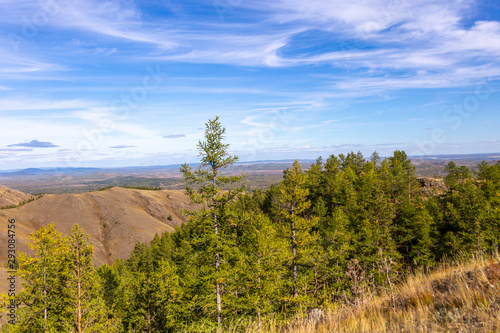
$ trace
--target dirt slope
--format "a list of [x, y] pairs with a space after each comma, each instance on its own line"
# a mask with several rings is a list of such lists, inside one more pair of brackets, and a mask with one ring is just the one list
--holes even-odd
[[120, 188], [112, 188], [107, 190], [80, 194], [46, 195], [39, 199], [20, 207], [0, 211], [0, 261], [2, 265], [6, 262], [7, 244], [7, 224], [9, 219], [16, 219], [16, 231], [17, 249], [21, 251], [31, 253], [28, 247], [29, 235], [42, 227], [54, 222], [59, 231], [68, 234], [75, 223], [79, 224], [85, 232], [91, 234], [90, 239], [94, 246], [95, 254], [95, 264], [112, 263], [116, 258], [127, 259], [137, 241], [144, 242], [150, 242], [155, 234], [173, 231], [175, 227], [185, 221], [179, 210], [192, 208], [187, 197], [180, 191], [148, 191]]
[[12, 205], [16, 205], [22, 202], [31, 198], [31, 195], [6, 187], [2, 185], [0, 185], [0, 207], [2, 207]]

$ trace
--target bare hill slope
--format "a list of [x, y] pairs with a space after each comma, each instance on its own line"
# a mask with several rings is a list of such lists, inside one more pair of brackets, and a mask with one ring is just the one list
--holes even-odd
[[0, 185], [0, 207], [8, 206], [12, 205], [16, 205], [22, 202], [31, 198], [32, 196], [16, 190]]
[[9, 219], [16, 219], [16, 233], [17, 249], [21, 251], [31, 253], [28, 247], [29, 235], [42, 227], [54, 222], [59, 231], [68, 234], [75, 223], [79, 224], [85, 232], [91, 234], [91, 238], [95, 251], [95, 264], [112, 263], [116, 258], [127, 259], [137, 241], [148, 242], [152, 240], [155, 234], [173, 231], [175, 226], [179, 225], [185, 221], [179, 210], [192, 208], [187, 197], [180, 191], [150, 191], [120, 188], [112, 188], [107, 190], [80, 194], [46, 195], [39, 199], [20, 207], [0, 211], [0, 250], [0, 264], [4, 264], [6, 260], [7, 244], [7, 224]]

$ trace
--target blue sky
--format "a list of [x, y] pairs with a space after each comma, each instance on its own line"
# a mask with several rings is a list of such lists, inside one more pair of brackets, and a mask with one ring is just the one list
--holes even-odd
[[197, 161], [196, 143], [203, 138], [204, 122], [218, 115], [227, 130], [227, 141], [243, 161], [291, 158], [313, 158], [359, 150], [368, 155], [375, 150], [386, 156], [396, 149], [403, 149], [410, 155], [500, 152], [500, 3], [495, 1], [371, 0], [351, 1], [329, 0], [226, 0], [188, 1], [2, 0], [0, 22], [0, 168], [154, 165]]

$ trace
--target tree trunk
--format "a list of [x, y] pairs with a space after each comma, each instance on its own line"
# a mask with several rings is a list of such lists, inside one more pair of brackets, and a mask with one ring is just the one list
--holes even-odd
[[[213, 215], [214, 223], [215, 245], [215, 260], [216, 282], [216, 294], [217, 316], [217, 323], [218, 331], [220, 331], [222, 322], [222, 316], [221, 311], [222, 313], [221, 296], [221, 288], [219, 278], [219, 274], [220, 258], [218, 250], [218, 231], [217, 214], [215, 210], [218, 207], [213, 207], [214, 211]], [[213, 172], [213, 186], [216, 187], [216, 174], [214, 169]], [[216, 198], [216, 194], [214, 192], [214, 203]]]
[[78, 332], [80, 333], [82, 332], [81, 327], [81, 320], [82, 316], [81, 301], [82, 296], [81, 293], [81, 278], [80, 274], [81, 269], [79, 261], [80, 253], [79, 255], [79, 251], [77, 248], [76, 258], [77, 256], [77, 282], [78, 302], [77, 309], [78, 313], [77, 324]]
[[257, 309], [258, 321], [258, 332], [260, 333], [261, 331], [261, 306], [262, 302], [261, 287], [261, 282], [260, 263], [260, 253], [258, 253], [258, 260], [257, 264], [258, 274], [258, 296], [259, 300]]
[[47, 310], [46, 293], [46, 285], [45, 274], [46, 268], [44, 267], [43, 279], [43, 283], [44, 305], [44, 332], [48, 331], [47, 330]]
[[148, 320], [147, 318], [148, 324], [148, 332], [150, 333], [152, 332], [151, 317], [150, 305], [148, 301], [148, 314], [147, 316]]
[[297, 254], [296, 235], [295, 221], [294, 214], [294, 204], [292, 207], [292, 212], [291, 217], [292, 215], [291, 227], [292, 235], [291, 240], [292, 246], [293, 260], [292, 264], [293, 272], [293, 289], [294, 297], [298, 297], [297, 276], [297, 265], [296, 258]]
[[221, 309], [221, 288], [219, 278], [219, 267], [220, 261], [219, 254], [217, 251], [215, 255], [216, 271], [216, 293], [217, 313], [217, 322], [219, 329], [220, 327], [222, 322]]

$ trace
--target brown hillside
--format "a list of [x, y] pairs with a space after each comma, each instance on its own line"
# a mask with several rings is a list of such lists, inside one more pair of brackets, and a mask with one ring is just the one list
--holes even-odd
[[2, 265], [6, 262], [7, 236], [7, 223], [9, 219], [16, 219], [16, 231], [17, 249], [21, 251], [31, 253], [28, 247], [29, 235], [42, 227], [54, 222], [59, 231], [68, 234], [75, 223], [79, 224], [85, 232], [91, 234], [90, 239], [94, 246], [95, 252], [95, 264], [112, 263], [116, 258], [126, 259], [138, 241], [143, 242], [150, 242], [156, 234], [173, 231], [175, 226], [179, 225], [185, 221], [179, 210], [192, 208], [187, 197], [180, 191], [163, 190], [159, 191], [150, 191], [120, 188], [112, 188], [107, 190], [80, 194], [46, 195], [39, 199], [20, 207], [0, 211], [0, 237], [0, 261]]
[[16, 205], [22, 202], [31, 198], [31, 195], [6, 187], [2, 185], [0, 185], [0, 207], [8, 206], [12, 205]]

